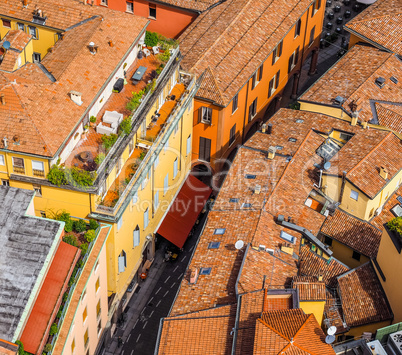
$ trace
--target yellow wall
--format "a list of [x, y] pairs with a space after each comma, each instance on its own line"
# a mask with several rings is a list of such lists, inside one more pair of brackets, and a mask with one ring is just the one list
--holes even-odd
[[323, 318], [325, 304], [325, 300], [323, 301], [299, 301], [300, 307], [304, 312], [304, 313], [309, 314], [313, 313], [316, 319], [320, 326], [321, 326]]
[[352, 258], [353, 253], [353, 249], [352, 249], [345, 245], [335, 240], [332, 241], [332, 245], [330, 248], [333, 252], [333, 257], [337, 259], [351, 268], [351, 269], [356, 267], [365, 263], [370, 259], [363, 255], [362, 254], [359, 261], [355, 259]]
[[338, 107], [333, 107], [329, 105], [318, 104], [300, 101], [300, 110], [305, 111], [314, 112], [324, 114], [333, 117], [343, 119], [349, 121], [350, 121], [350, 117], [342, 110]]
[[363, 333], [368, 332], [374, 334], [375, 334], [376, 330], [387, 326], [391, 324], [391, 321], [386, 321], [382, 322], [379, 322], [366, 325], [358, 327], [353, 327], [346, 333], [343, 334], [347, 336], [362, 337]]
[[402, 321], [402, 309], [401, 305], [402, 293], [402, 286], [400, 281], [402, 270], [402, 254], [399, 254], [386, 230], [384, 228], [377, 256], [377, 261], [387, 281], [383, 281], [381, 275], [377, 272], [379, 280], [380, 280], [389, 302], [394, 315], [393, 323], [397, 323]]

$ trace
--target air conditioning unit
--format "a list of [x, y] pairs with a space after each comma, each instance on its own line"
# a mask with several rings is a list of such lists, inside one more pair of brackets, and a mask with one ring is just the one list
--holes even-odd
[[259, 250], [261, 251], [265, 251], [266, 248], [265, 245], [259, 245]]
[[389, 335], [388, 339], [387, 344], [388, 353], [391, 355], [402, 355], [402, 331], [400, 331]]

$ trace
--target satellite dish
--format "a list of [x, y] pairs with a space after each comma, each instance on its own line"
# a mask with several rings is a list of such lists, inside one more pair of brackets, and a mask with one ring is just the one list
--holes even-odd
[[326, 162], [323, 167], [325, 171], [326, 170], [327, 170], [331, 167], [331, 163], [330, 162]]
[[10, 47], [10, 42], [9, 41], [5, 41], [2, 46], [4, 47], [2, 48], [9, 49]]
[[335, 340], [336, 339], [334, 335], [327, 335], [325, 339], [325, 342], [328, 344], [332, 344]]
[[328, 328], [327, 333], [329, 335], [333, 335], [335, 334], [337, 330], [336, 326], [332, 326]]
[[235, 244], [235, 248], [238, 250], [239, 250], [244, 246], [244, 242], [242, 240], [238, 240]]

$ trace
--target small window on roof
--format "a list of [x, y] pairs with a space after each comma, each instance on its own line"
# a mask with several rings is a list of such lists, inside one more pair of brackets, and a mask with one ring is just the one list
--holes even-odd
[[220, 245], [220, 242], [210, 242], [208, 246], [208, 249], [218, 249]]
[[210, 266], [209, 268], [201, 268], [200, 271], [200, 275], [210, 275], [211, 271], [211, 270]]
[[256, 177], [256, 175], [250, 174], [246, 174], [245, 177], [247, 179], [255, 179]]
[[302, 123], [305, 121], [302, 119], [296, 119], [296, 123]]
[[250, 203], [243, 203], [241, 207], [244, 208], [251, 208], [252, 206], [252, 204]]
[[283, 148], [283, 146], [281, 146], [277, 145], [276, 148], [276, 150], [282, 150]]
[[237, 203], [238, 202], [238, 198], [231, 198], [230, 197], [229, 202], [233, 203]]
[[280, 236], [283, 239], [293, 244], [295, 243], [296, 238], [293, 236], [283, 231], [281, 231]]
[[221, 235], [225, 233], [225, 228], [217, 228], [216, 230], [215, 228], [214, 234], [217, 235]]
[[295, 138], [291, 137], [287, 140], [290, 142], [295, 142], [298, 140]]

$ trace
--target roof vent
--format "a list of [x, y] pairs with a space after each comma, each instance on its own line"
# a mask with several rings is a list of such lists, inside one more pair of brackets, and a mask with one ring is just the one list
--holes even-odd
[[391, 82], [395, 83], [393, 84], [398, 84], [398, 79], [396, 77], [392, 76], [390, 78]]
[[381, 166], [380, 169], [380, 176], [385, 180], [387, 180], [388, 176], [388, 170], [383, 166]]
[[3, 140], [4, 145], [4, 149], [7, 149], [8, 147], [8, 142], [7, 137], [4, 137]]
[[385, 84], [385, 78], [381, 77], [377, 77], [379, 78], [375, 79], [375, 83], [379, 88], [383, 88]]
[[88, 46], [90, 53], [94, 55], [97, 53], [98, 46], [97, 45], [96, 46], [94, 42], [90, 42]]
[[71, 100], [75, 103], [80, 106], [83, 103], [81, 99], [82, 95], [82, 93], [75, 91], [71, 91], [69, 92]]
[[270, 160], [274, 159], [276, 151], [276, 147], [270, 146], [268, 150], [268, 159], [272, 159]]
[[19, 145], [20, 143], [20, 139], [18, 135], [14, 135], [13, 138], [13, 144], [15, 145]]
[[339, 106], [341, 106], [346, 100], [345, 98], [341, 96], [337, 96], [334, 100], [333, 98], [333, 104]]

